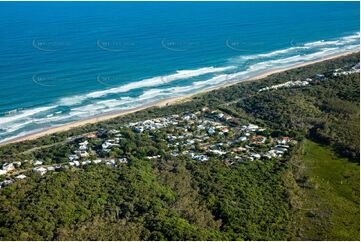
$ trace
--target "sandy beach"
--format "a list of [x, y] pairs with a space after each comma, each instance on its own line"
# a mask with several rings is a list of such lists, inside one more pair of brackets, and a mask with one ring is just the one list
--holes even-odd
[[241, 82], [249, 81], [253, 81], [261, 79], [273, 74], [309, 65], [327, 60], [332, 59], [339, 57], [348, 55], [357, 52], [346, 52], [344, 53], [330, 56], [317, 60], [295, 65], [285, 68], [279, 69], [275, 69], [261, 73], [253, 77], [246, 79], [235, 81], [231, 83], [226, 83], [218, 86], [203, 90], [200, 92], [184, 96], [165, 99], [142, 106], [124, 111], [105, 113], [98, 116], [92, 117], [78, 121], [62, 125], [57, 127], [53, 127], [46, 129], [33, 133], [12, 139], [1, 142], [0, 140], [0, 146], [6, 145], [6, 144], [35, 139], [43, 136], [61, 132], [69, 130], [73, 128], [89, 124], [93, 124], [99, 122], [109, 120], [114, 118], [132, 113], [152, 107], [161, 107], [174, 104], [188, 100], [190, 100], [193, 96], [208, 92], [217, 89], [237, 84]]

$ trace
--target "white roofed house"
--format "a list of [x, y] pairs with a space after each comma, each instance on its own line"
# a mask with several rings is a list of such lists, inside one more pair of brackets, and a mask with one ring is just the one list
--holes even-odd
[[47, 170], [46, 168], [42, 167], [35, 167], [37, 168], [33, 168], [33, 170], [34, 172], [39, 174], [42, 175], [46, 174]]
[[19, 175], [18, 175], [14, 178], [17, 179], [24, 179], [28, 176], [21, 174]]
[[223, 155], [227, 153], [228, 152], [220, 151], [222, 150], [212, 149], [214, 150], [209, 150], [210, 153], [217, 155]]
[[62, 170], [62, 165], [61, 164], [57, 164], [56, 166], [55, 164], [55, 170], [58, 171]]
[[258, 125], [250, 124], [247, 126], [247, 130], [254, 132], [255, 131], [259, 129], [259, 126]]
[[80, 162], [76, 160], [72, 162], [69, 162], [70, 167], [71, 166], [74, 166], [79, 167], [80, 166]]
[[191, 139], [192, 140], [187, 140], [187, 145], [191, 145], [195, 143], [195, 140]]
[[238, 138], [237, 141], [238, 142], [242, 142], [247, 141], [247, 137], [246, 136], [242, 136]]
[[181, 118], [186, 121], [187, 121], [191, 119], [191, 116], [190, 115], [186, 115]]
[[33, 165], [38, 166], [38, 165], [42, 165], [44, 163], [41, 161], [38, 160], [34, 161]]
[[202, 112], [209, 112], [211, 110], [207, 107], [203, 107], [202, 110]]
[[120, 131], [115, 129], [113, 129], [108, 132], [111, 134], [116, 134], [120, 133]]
[[75, 160], [79, 158], [77, 155], [70, 155], [69, 154], [68, 159], [71, 161]]
[[251, 156], [256, 159], [260, 159], [261, 157], [261, 155], [256, 153], [252, 153]]
[[0, 188], [2, 188], [8, 185], [9, 185], [15, 181], [11, 179], [6, 179], [8, 180], [5, 180], [1, 182], [0, 183]]
[[157, 156], [147, 156], [147, 159], [156, 159], [162, 157], [159, 155], [155, 155]]
[[15, 170], [15, 165], [14, 167], [13, 163], [5, 163], [4, 165], [3, 163], [2, 169], [0, 171], [0, 175], [6, 175], [7, 173], [12, 171]]
[[211, 135], [215, 134], [216, 131], [212, 128], [209, 128], [208, 130], [208, 134]]
[[274, 158], [278, 156], [277, 152], [275, 151], [277, 150], [272, 149], [270, 150], [266, 153], [266, 154], [272, 158]]
[[119, 144], [115, 144], [114, 145], [113, 140], [108, 140], [102, 144], [102, 149], [105, 151], [109, 151], [109, 148], [116, 146], [119, 146]]
[[85, 145], [85, 146], [89, 144], [90, 143], [86, 140], [84, 141], [79, 143], [79, 146]]
[[247, 148], [241, 147], [237, 147], [232, 149], [233, 151], [239, 153], [237, 152], [242, 152], [247, 151]]
[[55, 167], [53, 166], [48, 166], [46, 169], [49, 171], [55, 171]]
[[9, 172], [15, 170], [15, 167], [13, 163], [5, 163], [2, 168], [2, 170], [7, 171], [5, 172]]
[[192, 158], [199, 161], [208, 161], [208, 157], [205, 155], [194, 155]]
[[86, 151], [80, 151], [79, 153], [80, 157], [84, 157], [82, 158], [87, 157], [89, 156], [89, 153]]
[[358, 63], [350, 69], [346, 71], [341, 68], [337, 69], [334, 70], [333, 75], [334, 76], [340, 76], [347, 75], [355, 73], [358, 73], [360, 71], [360, 67]]
[[128, 163], [128, 159], [124, 157], [123, 158], [119, 158], [119, 163], [127, 164]]
[[116, 166], [115, 161], [114, 159], [109, 159], [111, 160], [106, 160], [106, 165], [111, 166]]
[[89, 160], [85, 160], [87, 161], [82, 161], [81, 164], [83, 165], [87, 165], [91, 164], [91, 161]]
[[325, 80], [326, 78], [324, 74], [316, 74], [315, 77], [317, 80]]
[[274, 150], [284, 152], [288, 151], [288, 149], [280, 146], [276, 146], [274, 149]]
[[88, 147], [87, 146], [88, 142], [86, 140], [86, 144], [85, 142], [81, 143], [79, 143], [79, 150], [87, 150]]
[[229, 115], [225, 115], [224, 119], [226, 120], [230, 120], [234, 118], [233, 117]]

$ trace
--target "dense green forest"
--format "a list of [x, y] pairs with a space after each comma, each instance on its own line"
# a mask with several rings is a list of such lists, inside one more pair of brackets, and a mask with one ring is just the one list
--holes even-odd
[[[359, 93], [360, 82], [359, 73], [333, 77], [332, 70], [339, 68], [350, 68], [359, 62], [359, 53], [275, 74], [260, 80], [244, 82], [195, 96], [181, 103], [160, 108], [151, 108], [104, 122], [87, 125], [64, 132], [18, 143], [10, 144], [0, 147], [0, 163], [37, 159], [61, 164], [65, 162], [73, 147], [69, 137], [77, 138], [86, 133], [117, 129], [126, 123], [187, 112], [196, 112], [205, 107], [216, 109], [237, 118], [231, 125], [235, 127], [242, 125], [236, 120], [244, 120], [271, 129], [275, 133], [297, 137], [298, 142], [290, 154], [278, 160], [258, 160], [242, 162], [231, 165], [214, 156], [202, 163], [184, 156], [170, 156], [164, 133], [138, 134], [129, 129], [121, 130], [125, 140], [109, 154], [114, 157], [125, 156], [132, 162], [120, 165], [118, 169], [104, 165], [90, 165], [80, 169], [65, 169], [42, 176], [33, 172], [27, 179], [17, 181], [0, 189], [0, 239], [5, 240], [277, 240], [300, 239], [359, 239], [359, 225], [340, 219], [342, 211], [329, 203], [326, 211], [321, 209], [303, 212], [299, 207], [306, 207], [304, 203], [335, 196], [340, 206], [349, 206], [353, 213], [350, 219], [359, 217], [359, 190], [355, 191], [355, 177], [359, 176]], [[308, 185], [322, 182], [312, 180], [322, 173], [305, 169], [319, 160], [323, 162], [320, 170], [327, 169], [330, 157], [343, 160], [341, 165], [334, 160], [335, 167], [345, 165], [347, 169], [332, 169], [333, 174], [344, 172], [339, 181], [347, 180], [346, 189], [351, 189], [352, 203], [340, 196], [340, 186], [328, 193], [309, 190]], [[288, 88], [258, 92], [263, 87], [306, 78], [314, 79], [308, 86]], [[327, 150], [314, 161], [307, 154], [314, 152], [320, 146]], [[316, 226], [323, 229], [323, 233], [317, 234], [307, 228]], [[321, 79], [314, 78], [319, 73], [326, 75]], [[342, 234], [335, 232], [342, 223]], [[160, 158], [149, 160], [146, 156], [159, 156]], [[92, 145], [99, 146], [96, 139]], [[349, 223], [352, 229], [346, 229]], [[329, 175], [324, 178], [332, 180]]]
[[296, 89], [286, 90], [280, 90], [260, 93], [259, 95], [247, 98], [235, 104], [236, 108], [244, 109], [247, 112], [277, 128], [298, 131], [302, 132], [312, 139], [331, 146], [338, 152], [343, 155], [355, 160], [359, 160], [359, 117], [359, 86], [357, 82], [357, 73], [352, 76], [346, 76], [342, 78], [328, 80], [315, 86], [304, 87], [301, 91]]

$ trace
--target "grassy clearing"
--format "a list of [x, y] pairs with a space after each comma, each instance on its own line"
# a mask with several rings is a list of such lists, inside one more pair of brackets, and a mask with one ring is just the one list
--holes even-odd
[[298, 234], [298, 238], [310, 240], [359, 240], [360, 236], [359, 225], [360, 227], [360, 189], [360, 174], [359, 165], [351, 162], [344, 158], [340, 158], [330, 149], [308, 140], [306, 140], [303, 146], [299, 157], [301, 166], [298, 168], [300, 172], [297, 181], [299, 187], [298, 196], [301, 200], [300, 207], [296, 209], [297, 213]]

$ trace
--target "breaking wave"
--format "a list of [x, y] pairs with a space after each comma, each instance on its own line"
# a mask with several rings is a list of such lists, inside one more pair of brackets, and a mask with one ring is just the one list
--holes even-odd
[[[221, 67], [207, 67], [191, 70], [181, 70], [169, 75], [159, 76], [125, 84], [120, 86], [92, 92], [76, 96], [66, 97], [59, 100], [50, 106], [42, 107], [20, 111], [14, 114], [0, 117], [0, 138], [3, 142], [9, 139], [34, 132], [42, 129], [60, 125], [74, 121], [109, 112], [125, 110], [138, 107], [164, 99], [191, 94], [227, 83], [231, 83], [247, 79], [255, 76], [266, 71], [285, 68], [306, 62], [313, 61], [344, 52], [357, 50], [359, 46], [360, 33], [356, 33], [352, 35], [343, 37], [336, 40], [323, 40], [301, 44], [290, 43], [292, 45], [288, 48], [260, 54], [240, 56], [229, 59], [226, 65]], [[120, 98], [119, 94], [125, 95]], [[136, 94], [132, 92], [138, 90]]]

